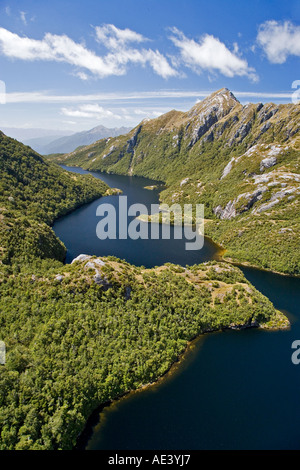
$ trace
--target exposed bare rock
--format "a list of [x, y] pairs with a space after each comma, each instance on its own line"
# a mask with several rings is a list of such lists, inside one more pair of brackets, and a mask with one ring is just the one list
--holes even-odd
[[252, 126], [252, 122], [250, 121], [248, 121], [240, 126], [240, 127], [237, 131], [234, 136], [234, 140], [238, 141], [236, 142], [241, 142], [248, 134]]
[[186, 178], [182, 180], [180, 184], [180, 186], [182, 186], [186, 184], [188, 183], [186, 182], [188, 182], [190, 178]]
[[[189, 117], [193, 118], [197, 116], [197, 120], [193, 122], [193, 129], [188, 147], [192, 147], [204, 134], [210, 130], [213, 125], [228, 114], [239, 103], [234, 96], [228, 89], [225, 88], [220, 90], [201, 102], [198, 106], [193, 107], [189, 113]], [[213, 141], [213, 134], [211, 133], [206, 137], [206, 141]]]
[[271, 156], [262, 160], [260, 166], [260, 171], [264, 171], [262, 170], [267, 169], [277, 164], [277, 158], [275, 156]]
[[102, 158], [103, 159], [104, 159], [111, 155], [112, 153], [116, 148], [113, 144], [110, 148], [108, 153], [103, 155]]
[[220, 217], [220, 219], [230, 219], [236, 216], [235, 203], [235, 201], [229, 201], [223, 210], [219, 204], [216, 208], [213, 209], [213, 210], [216, 215]]
[[260, 112], [258, 117], [259, 117], [261, 123], [262, 123], [270, 119], [271, 118], [278, 112], [279, 108], [277, 107], [272, 107], [275, 105], [270, 105], [266, 104], [268, 105], [263, 106]]
[[226, 166], [223, 171], [223, 173], [221, 177], [221, 179], [222, 179], [227, 176], [230, 172], [232, 168], [233, 164], [233, 162], [237, 161], [236, 160], [235, 157], [232, 157], [230, 161]]
[[217, 110], [217, 108], [212, 108], [211, 113], [208, 115], [201, 115], [199, 121], [200, 119], [200, 123], [194, 128], [190, 142], [190, 147], [192, 147], [209, 129], [218, 119], [217, 115], [215, 113]]
[[127, 152], [129, 153], [133, 153], [135, 145], [136, 145], [138, 136], [142, 128], [142, 125], [139, 125], [133, 135], [127, 142]]
[[256, 209], [256, 213], [260, 213], [270, 209], [275, 205], [279, 203], [280, 201], [279, 199], [275, 199], [275, 200], [269, 202], [261, 205], [260, 207]]
[[[240, 194], [239, 196], [232, 201], [229, 201], [226, 205], [224, 209], [219, 205], [213, 209], [213, 212], [222, 219], [229, 219], [233, 218], [242, 213], [250, 209], [255, 203], [261, 199], [262, 195], [268, 188], [264, 186], [257, 189], [252, 193], [249, 192]], [[237, 203], [242, 199], [247, 202], [243, 203], [237, 210]]]
[[71, 264], [72, 264], [78, 261], [79, 262], [83, 262], [93, 257], [91, 255], [81, 254], [79, 255], [75, 258], [72, 260]]
[[271, 126], [272, 126], [270, 122], [265, 123], [261, 128], [260, 131], [260, 135], [264, 134], [267, 130], [268, 131]]

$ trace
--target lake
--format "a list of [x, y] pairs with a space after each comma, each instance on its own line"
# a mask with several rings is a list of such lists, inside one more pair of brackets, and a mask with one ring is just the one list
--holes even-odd
[[[206, 334], [194, 341], [181, 361], [157, 384], [141, 391], [133, 392], [93, 415], [93, 426], [90, 422], [79, 443], [79, 448], [106, 450], [153, 450], [280, 449], [300, 449], [300, 365], [294, 365], [291, 360], [291, 343], [300, 338], [300, 279], [275, 274], [256, 269], [241, 267], [242, 271], [250, 282], [273, 302], [275, 307], [285, 312], [292, 324], [288, 331], [267, 331], [252, 329]], [[82, 253], [100, 256], [113, 255], [134, 264], [149, 267], [171, 262], [186, 266], [218, 258], [219, 252], [215, 244], [206, 238], [203, 249], [196, 251], [185, 251], [184, 240], [110, 240], [100, 241], [96, 235], [96, 226], [99, 219], [96, 215], [98, 205], [109, 202], [117, 208], [118, 196], [109, 196], [97, 200], [78, 209], [54, 223], [54, 230], [67, 247], [66, 263]], [[158, 202], [159, 190], [148, 190], [143, 187], [157, 183], [144, 178], [103, 174], [90, 172], [111, 186], [120, 188], [128, 198], [128, 204], [142, 203], [149, 207]], [[62, 167], [71, 171], [88, 173], [79, 168]]]

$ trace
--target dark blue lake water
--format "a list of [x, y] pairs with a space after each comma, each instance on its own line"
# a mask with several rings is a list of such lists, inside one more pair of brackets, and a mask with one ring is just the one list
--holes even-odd
[[[83, 446], [87, 449], [121, 450], [126, 449], [170, 450], [235, 449], [300, 449], [300, 365], [294, 365], [291, 360], [291, 343], [300, 337], [300, 279], [282, 276], [250, 268], [242, 268], [245, 275], [263, 294], [267, 295], [277, 308], [285, 311], [291, 322], [291, 330], [270, 332], [254, 329], [208, 334], [201, 337], [194, 342], [182, 361], [164, 378], [155, 386], [130, 394], [100, 412], [98, 424], [88, 434]], [[206, 238], [203, 250], [197, 251], [185, 251], [184, 240], [99, 240], [96, 235], [96, 209], [101, 202], [117, 205], [117, 196], [100, 199], [79, 209], [57, 221], [53, 229], [67, 247], [67, 263], [81, 253], [101, 255], [111, 254], [135, 264], [149, 267], [162, 264], [168, 261], [185, 265], [198, 263], [217, 257], [217, 247]], [[156, 182], [142, 178], [92, 173], [112, 186], [120, 188], [128, 198], [128, 204], [143, 203], [148, 207], [158, 201], [158, 190], [150, 191], [143, 188]], [[82, 169], [68, 168], [69, 170], [83, 173]]]

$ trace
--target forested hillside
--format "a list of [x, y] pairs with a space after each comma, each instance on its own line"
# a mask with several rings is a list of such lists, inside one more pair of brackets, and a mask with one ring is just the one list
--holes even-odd
[[0, 246], [1, 254], [4, 263], [15, 257], [27, 258], [33, 256], [56, 258], [63, 261], [65, 254], [65, 248], [55, 235], [50, 226], [54, 220], [80, 205], [103, 195], [109, 188], [105, 183], [89, 175], [73, 175], [53, 164], [46, 161], [29, 147], [25, 146], [17, 141], [0, 133], [0, 232], [1, 242]]

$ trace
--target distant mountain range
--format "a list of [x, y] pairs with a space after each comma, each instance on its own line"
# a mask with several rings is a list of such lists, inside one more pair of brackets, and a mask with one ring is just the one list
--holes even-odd
[[14, 128], [2, 128], [1, 130], [8, 136], [16, 139], [29, 146], [42, 155], [46, 155], [56, 153], [68, 153], [73, 151], [79, 147], [89, 145], [96, 142], [97, 140], [109, 137], [115, 137], [119, 135], [128, 133], [131, 129], [126, 127], [116, 128], [110, 128], [100, 125], [89, 130], [76, 133], [66, 130], [62, 131], [56, 130], [50, 130], [35, 128], [24, 129]]
[[90, 130], [79, 132], [74, 134], [57, 138], [45, 144], [41, 144], [35, 139], [26, 144], [29, 145], [40, 154], [45, 155], [57, 153], [68, 153], [74, 151], [76, 148], [92, 144], [101, 139], [109, 137], [115, 137], [129, 132], [131, 128], [122, 127], [120, 128], [107, 128], [104, 126], [100, 125]]
[[74, 131], [70, 130], [65, 130], [34, 128], [22, 128], [6, 127], [2, 127], [1, 130], [6, 136], [13, 138], [23, 143], [23, 144], [31, 146], [34, 150], [38, 151], [37, 148], [44, 146], [57, 139], [74, 134]]
[[49, 138], [53, 140], [63, 136], [74, 134], [74, 131], [70, 130], [47, 129], [39, 128], [25, 128], [5, 127], [1, 127], [1, 130], [4, 134], [21, 142], [24, 143], [23, 141], [28, 141], [34, 139], [43, 138], [47, 139]]

